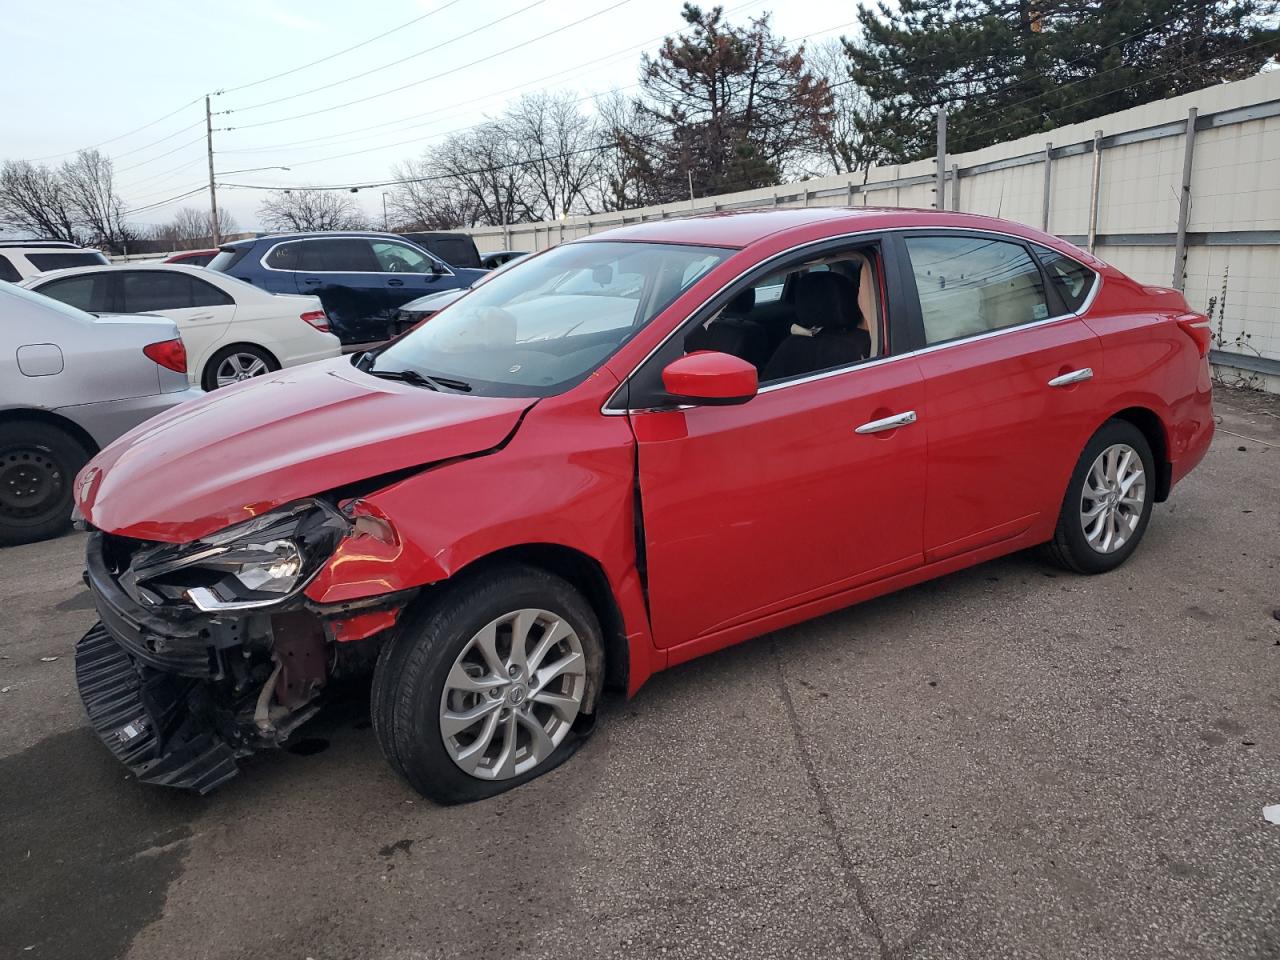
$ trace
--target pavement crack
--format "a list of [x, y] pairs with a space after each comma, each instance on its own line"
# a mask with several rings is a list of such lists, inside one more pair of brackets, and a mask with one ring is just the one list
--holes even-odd
[[819, 812], [831, 836], [846, 883], [852, 893], [860, 911], [863, 929], [876, 941], [881, 958], [891, 958], [894, 954], [887, 944], [883, 930], [871, 904], [865, 885], [856, 868], [854, 858], [846, 846], [833, 812], [828, 792], [818, 776], [815, 765], [802, 731], [793, 699], [787, 683], [782, 659], [776, 641], [771, 641], [770, 650], [775, 664], [779, 693], [785, 707], [799, 758], [804, 769], [812, 792], [818, 804]]

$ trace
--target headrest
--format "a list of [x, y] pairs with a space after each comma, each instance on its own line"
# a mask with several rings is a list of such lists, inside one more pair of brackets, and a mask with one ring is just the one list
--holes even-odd
[[804, 273], [795, 282], [795, 309], [799, 322], [805, 326], [835, 329], [849, 329], [857, 326], [862, 318], [856, 302], [857, 289], [853, 282], [842, 275], [828, 271]]
[[725, 312], [730, 315], [741, 316], [748, 313], [753, 309], [755, 302], [755, 291], [753, 287], [748, 287], [733, 298], [727, 306]]

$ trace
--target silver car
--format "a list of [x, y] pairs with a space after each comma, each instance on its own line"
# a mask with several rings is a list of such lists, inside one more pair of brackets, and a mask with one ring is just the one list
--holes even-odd
[[5, 282], [0, 282], [0, 545], [30, 542], [59, 534], [70, 525], [73, 479], [84, 464], [101, 448], [146, 419], [203, 393], [188, 387], [184, 349], [173, 321], [149, 316], [96, 316]]

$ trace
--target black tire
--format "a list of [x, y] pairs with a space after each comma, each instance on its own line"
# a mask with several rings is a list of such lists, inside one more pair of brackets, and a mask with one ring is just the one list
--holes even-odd
[[206, 364], [201, 377], [201, 384], [206, 393], [218, 389], [217, 375], [220, 366], [229, 359], [237, 355], [260, 361], [266, 368], [260, 375], [281, 369], [281, 365], [274, 356], [262, 348], [249, 344], [234, 344], [223, 348], [216, 352]]
[[[1092, 575], [1109, 572], [1124, 563], [1137, 547], [1149, 522], [1154, 504], [1156, 473], [1151, 448], [1143, 433], [1131, 423], [1121, 420], [1110, 420], [1097, 431], [1086, 445], [1073, 472], [1062, 504], [1054, 537], [1044, 548], [1044, 554], [1052, 563], [1081, 574]], [[1126, 444], [1140, 456], [1145, 476], [1143, 504], [1135, 527], [1123, 545], [1111, 552], [1102, 552], [1090, 544], [1083, 526], [1081, 513], [1086, 481], [1097, 457], [1114, 444]]]
[[47, 539], [65, 532], [70, 526], [75, 476], [92, 455], [81, 443], [66, 431], [52, 424], [28, 421], [0, 424], [0, 545], [14, 545]]
[[[472, 801], [497, 795], [552, 770], [570, 756], [591, 730], [603, 677], [603, 646], [599, 623], [589, 604], [571, 584], [543, 570], [512, 563], [462, 576], [408, 612], [391, 640], [382, 648], [374, 674], [371, 703], [372, 726], [388, 763], [423, 796], [444, 805]], [[482, 628], [508, 613], [527, 608], [546, 610], [567, 621], [580, 639], [585, 665], [585, 687], [577, 720], [554, 752], [536, 766], [505, 780], [484, 779], [470, 775], [456, 764], [446, 748], [440, 724], [440, 710], [446, 679], [458, 656]]]

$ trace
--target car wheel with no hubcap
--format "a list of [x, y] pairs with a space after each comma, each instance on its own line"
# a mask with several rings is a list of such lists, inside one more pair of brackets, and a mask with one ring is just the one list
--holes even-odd
[[58, 427], [44, 423], [22, 422], [0, 425], [0, 544], [15, 544], [39, 541], [56, 535], [69, 528], [72, 505], [72, 484], [76, 474], [91, 456], [82, 445]]

